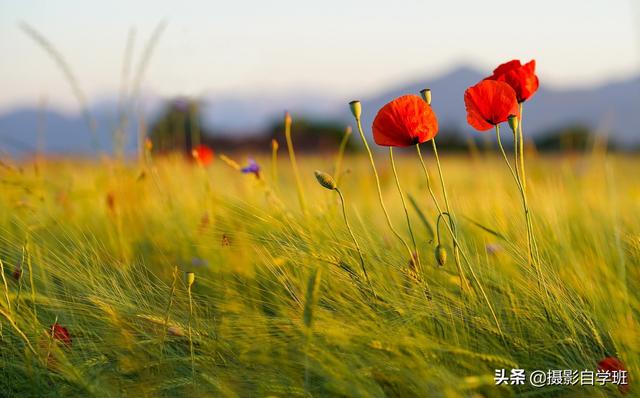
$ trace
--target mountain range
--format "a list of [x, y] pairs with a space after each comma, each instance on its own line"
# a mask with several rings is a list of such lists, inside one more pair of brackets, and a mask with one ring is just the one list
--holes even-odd
[[[546, 86], [541, 75], [541, 88], [525, 105], [524, 114], [525, 133], [530, 136], [539, 136], [553, 129], [573, 124], [582, 124], [608, 136], [610, 140], [623, 146], [636, 146], [640, 144], [640, 76], [627, 79], [612, 80], [593, 87], [562, 89]], [[40, 144], [48, 153], [70, 153], [85, 154], [94, 151], [96, 139], [100, 150], [110, 152], [113, 148], [113, 132], [118, 125], [117, 114], [117, 101], [107, 99], [91, 104], [90, 109], [96, 121], [95, 141], [82, 114], [70, 114], [51, 108], [42, 110], [35, 105], [0, 111], [0, 152], [18, 154], [33, 152]], [[258, 93], [205, 96], [202, 101], [202, 118], [204, 126], [215, 134], [241, 136], [260, 134], [282, 115], [285, 109], [289, 110], [294, 118], [302, 116], [313, 119], [329, 119], [348, 124], [352, 122], [347, 103], [354, 99], [308, 92], [282, 94]], [[459, 67], [439, 76], [429, 77], [390, 87], [366, 98], [361, 98], [363, 106], [363, 125], [368, 129], [378, 109], [391, 99], [407, 93], [417, 93], [423, 88], [430, 87], [433, 94], [432, 105], [442, 126], [458, 130], [465, 134], [475, 134], [467, 125], [463, 98], [464, 90], [479, 81], [486, 75], [471, 67]], [[161, 110], [166, 99], [147, 96], [144, 100], [146, 120], [152, 120]], [[126, 149], [133, 152], [136, 147], [135, 114], [131, 109]]]

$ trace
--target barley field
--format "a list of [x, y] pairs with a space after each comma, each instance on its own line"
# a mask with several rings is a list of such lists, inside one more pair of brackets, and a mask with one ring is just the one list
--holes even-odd
[[[336, 154], [298, 155], [300, 193], [285, 149], [275, 155], [258, 157], [261, 173], [241, 173], [234, 162], [245, 164], [246, 155], [229, 155], [205, 168], [178, 156], [148, 157], [142, 162], [119, 162], [112, 159], [38, 159], [3, 163], [0, 172], [0, 257], [3, 277], [0, 310], [0, 395], [9, 397], [132, 396], [290, 397], [295, 396], [387, 397], [619, 396], [616, 386], [495, 385], [497, 369], [596, 369], [597, 362], [608, 356], [620, 358], [629, 371], [629, 395], [635, 395], [640, 353], [638, 314], [640, 310], [640, 211], [639, 158], [596, 151], [578, 154], [530, 155], [527, 160], [527, 189], [542, 278], [527, 258], [527, 228], [518, 191], [502, 159], [492, 153], [440, 154], [450, 204], [455, 214], [463, 283], [456, 264], [452, 239], [430, 196], [418, 158], [411, 150], [396, 152], [396, 164], [418, 253], [415, 262], [386, 225], [367, 156], [350, 153], [336, 163]], [[384, 201], [395, 230], [410, 243], [406, 219], [387, 155], [383, 152], [375, 155]], [[340, 196], [318, 184], [313, 171], [337, 172], [337, 184], [345, 203], [343, 215]], [[422, 150], [436, 197], [442, 204], [442, 192], [432, 153], [426, 144]], [[353, 236], [345, 225], [345, 213]]]

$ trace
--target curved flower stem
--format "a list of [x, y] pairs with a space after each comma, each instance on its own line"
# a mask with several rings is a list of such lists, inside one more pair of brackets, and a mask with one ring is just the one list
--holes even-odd
[[[442, 189], [445, 205], [446, 212], [453, 231], [457, 239], [457, 232], [453, 214], [449, 204], [447, 192], [445, 184], [442, 170], [439, 158], [435, 138], [431, 139], [433, 150], [435, 157]], [[457, 265], [459, 266], [460, 262], [459, 248], [458, 244], [454, 240], [454, 257]]]
[[389, 153], [390, 161], [395, 181], [401, 200], [405, 214], [406, 219], [409, 232], [413, 245], [416, 264], [417, 269], [420, 270], [421, 266], [419, 257], [419, 253], [416, 241], [411, 224], [411, 223], [403, 192], [400, 184], [394, 159], [393, 154], [393, 148], [389, 146]]
[[343, 216], [345, 224], [356, 247], [360, 260], [362, 270], [366, 280], [371, 290], [374, 297], [376, 296], [374, 291], [373, 286], [369, 278], [366, 268], [363, 254], [360, 246], [352, 230], [347, 217], [344, 197], [341, 191], [336, 187], [335, 190], [338, 194], [340, 198]]
[[391, 231], [402, 243], [405, 247], [409, 255], [410, 261], [413, 261], [413, 254], [409, 246], [405, 240], [396, 230], [393, 225], [383, 200], [380, 181], [371, 150], [364, 135], [362, 127], [360, 118], [356, 118], [356, 122], [358, 130], [369, 157], [369, 158], [374, 175], [380, 204], [386, 219], [388, 227]]
[[[444, 213], [438, 202], [432, 187], [429, 174], [426, 165], [422, 156], [419, 144], [416, 144], [416, 148], [419, 159], [424, 172], [429, 192], [432, 199], [440, 216]], [[469, 290], [469, 285], [463, 272], [459, 256], [455, 256], [456, 264], [459, 276], [462, 294]], [[457, 238], [455, 233], [450, 223], [445, 223], [451, 234], [453, 242], [455, 247], [459, 247]], [[471, 266], [469, 263], [469, 266], [472, 272]]]
[[[460, 254], [468, 266], [474, 281], [489, 309], [494, 320], [494, 322], [501, 336], [504, 336], [494, 309], [480, 281], [475, 272], [469, 259], [463, 250], [460, 250]], [[427, 168], [425, 164], [418, 144], [416, 145], [418, 156], [427, 180], [427, 184], [432, 198], [439, 213], [442, 214], [441, 209], [437, 202], [431, 186]], [[452, 228], [450, 223], [444, 223], [448, 230], [455, 245], [460, 246], [457, 237]], [[462, 271], [461, 266], [458, 266], [458, 270], [460, 274], [461, 280], [465, 281], [462, 286], [467, 286]]]
[[450, 219], [451, 219], [450, 215], [446, 212], [442, 212], [437, 218], [436, 228], [437, 236], [437, 244], [439, 245], [441, 244], [440, 229], [440, 221], [445, 218], [445, 216]]
[[[497, 142], [503, 158], [509, 169], [517, 185], [521, 197], [527, 229], [527, 238], [528, 260], [529, 266], [534, 266], [538, 277], [538, 284], [541, 289], [543, 285], [545, 285], [543, 278], [541, 267], [534, 248], [535, 244], [535, 240], [533, 232], [532, 220], [524, 186], [524, 177], [519, 179], [515, 170], [509, 161], [501, 142], [499, 125], [495, 126]], [[522, 160], [522, 156], [520, 156], [520, 160]]]

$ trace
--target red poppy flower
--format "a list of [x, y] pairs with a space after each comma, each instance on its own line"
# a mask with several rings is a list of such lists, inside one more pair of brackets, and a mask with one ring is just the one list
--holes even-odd
[[438, 131], [438, 123], [435, 114], [429, 105], [419, 97], [415, 95], [406, 95], [395, 99], [382, 107], [378, 112], [374, 120], [372, 128], [374, 140], [378, 145], [385, 146], [394, 146], [403, 147], [425, 142], [435, 137]]
[[508, 84], [515, 90], [518, 102], [521, 103], [525, 101], [533, 95], [537, 90], [539, 86], [539, 82], [538, 78], [535, 74], [535, 60], [532, 60], [523, 66], [519, 60], [512, 60], [497, 67], [491, 76], [485, 79], [505, 82]]
[[192, 155], [198, 164], [202, 166], [207, 166], [212, 163], [214, 157], [214, 153], [212, 149], [205, 145], [201, 144], [197, 146], [192, 150]]
[[63, 343], [66, 347], [71, 347], [72, 339], [67, 329], [59, 324], [55, 322], [50, 328], [51, 333], [53, 338]]
[[476, 85], [469, 88], [465, 91], [464, 99], [467, 112], [467, 121], [471, 126], [480, 131], [485, 131], [500, 123], [507, 121], [510, 116], [518, 116], [518, 104], [514, 90], [507, 84], [503, 82], [491, 80], [484, 80]]
[[[615, 357], [607, 357], [598, 362], [598, 370], [602, 371], [615, 372], [619, 372], [623, 371], [626, 372], [626, 369], [624, 365], [620, 360]], [[629, 392], [629, 386], [628, 381], [624, 384], [619, 384], [618, 388], [621, 393], [625, 394]]]

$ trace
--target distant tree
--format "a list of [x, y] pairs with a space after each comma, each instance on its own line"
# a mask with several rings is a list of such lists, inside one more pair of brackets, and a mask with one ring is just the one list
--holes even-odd
[[592, 146], [595, 140], [595, 136], [592, 130], [586, 126], [581, 124], [573, 124], [571, 125], [551, 130], [541, 136], [536, 143], [537, 148], [542, 151], [582, 151]]
[[178, 151], [190, 154], [193, 147], [197, 146], [201, 140], [200, 105], [197, 101], [186, 98], [180, 98], [172, 101], [166, 105], [164, 110], [160, 114], [151, 124], [149, 136], [153, 144], [153, 150], [159, 152], [169, 152]]
[[469, 137], [465, 136], [464, 132], [457, 127], [444, 125], [440, 128], [436, 138], [438, 150], [447, 151], [465, 151], [469, 150]]

